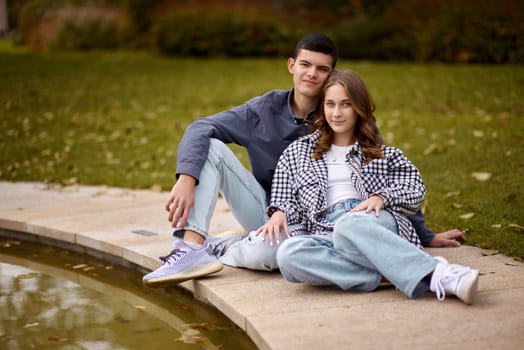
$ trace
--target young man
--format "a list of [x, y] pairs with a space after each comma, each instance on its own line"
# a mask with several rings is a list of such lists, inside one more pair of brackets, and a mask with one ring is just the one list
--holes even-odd
[[[304, 37], [297, 44], [293, 57], [288, 59], [287, 66], [293, 78], [293, 90], [275, 90], [254, 98], [239, 106], [196, 121], [188, 127], [178, 147], [177, 164], [177, 181], [170, 193], [165, 208], [169, 213], [168, 218], [175, 230], [172, 252], [161, 258], [163, 265], [142, 278], [145, 286], [160, 287], [211, 274], [220, 271], [224, 265], [269, 271], [277, 268], [276, 253], [279, 241], [275, 243], [263, 241], [263, 236], [257, 236], [255, 230], [265, 223], [265, 208], [268, 202], [274, 170], [281, 153], [292, 141], [309, 132], [308, 124], [316, 117], [322, 88], [338, 59], [338, 53], [335, 45], [329, 37], [321, 34], [312, 34]], [[219, 192], [223, 195], [234, 216], [248, 235], [239, 234], [206, 241], [210, 220], [214, 210]], [[422, 213], [417, 213], [412, 221], [423, 244], [431, 246], [458, 246], [456, 239], [463, 239], [462, 232], [455, 230], [436, 235], [426, 227]], [[225, 144], [234, 143], [246, 147], [253, 173], [247, 170]], [[286, 238], [282, 234], [280, 242]]]

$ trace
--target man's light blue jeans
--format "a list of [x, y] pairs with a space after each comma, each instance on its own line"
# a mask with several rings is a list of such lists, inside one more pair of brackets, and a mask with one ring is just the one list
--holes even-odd
[[[207, 238], [209, 226], [217, 202], [218, 194], [222, 194], [235, 218], [249, 234], [239, 242], [232, 245], [220, 259], [225, 265], [261, 270], [273, 270], [277, 268], [276, 257], [277, 245], [271, 247], [267, 241], [263, 241], [261, 236], [256, 236], [255, 231], [266, 222], [265, 208], [266, 206], [265, 191], [255, 178], [252, 173], [248, 171], [230, 149], [222, 142], [216, 139], [211, 139], [210, 147], [207, 160], [201, 172], [199, 183], [195, 189], [195, 200], [186, 225], [184, 229], [192, 230]], [[183, 230], [173, 232], [175, 236], [182, 238]], [[281, 235], [281, 242], [286, 238]]]
[[[328, 219], [335, 224], [333, 235], [328, 236], [318, 235], [294, 236], [280, 245], [277, 255], [277, 259], [280, 270], [285, 279], [289, 281], [314, 285], [336, 285], [345, 290], [372, 291], [378, 287], [384, 277], [396, 287], [410, 298], [414, 298], [429, 290], [429, 279], [424, 278], [436, 268], [437, 261], [431, 256], [400, 237], [396, 221], [390, 213], [382, 209], [378, 218], [374, 212], [367, 213], [363, 212], [346, 213], [345, 208], [339, 208], [328, 214]], [[352, 208], [358, 201], [354, 201]]]

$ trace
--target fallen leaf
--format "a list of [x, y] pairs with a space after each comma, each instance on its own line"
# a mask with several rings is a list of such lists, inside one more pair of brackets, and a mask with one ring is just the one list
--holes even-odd
[[141, 305], [135, 305], [134, 308], [142, 310], [146, 309], [145, 308], [145, 306]]
[[23, 326], [23, 328], [29, 328], [38, 326], [40, 324], [37, 322], [33, 323], [30, 323]]
[[162, 192], [162, 186], [158, 184], [155, 184], [151, 186], [150, 189], [155, 192]]
[[68, 338], [64, 338], [57, 335], [52, 336], [48, 337], [48, 340], [51, 341], [66, 341], [67, 339]]
[[451, 192], [447, 192], [445, 195], [445, 197], [449, 197], [456, 196], [460, 195], [460, 191], [455, 191]]
[[511, 266], [520, 266], [520, 263], [515, 261], [506, 261], [505, 264]]
[[436, 154], [445, 152], [445, 148], [441, 145], [436, 143], [432, 143], [423, 151], [424, 155]]
[[75, 265], [71, 268], [75, 269], [79, 269], [84, 268], [89, 266], [86, 264], [78, 264], [76, 265]]
[[510, 228], [516, 231], [520, 232], [524, 232], [524, 227], [517, 224], [510, 224], [509, 223], [508, 228]]
[[490, 226], [493, 228], [497, 228], [498, 229], [502, 227], [502, 225], [500, 224], [494, 224]]
[[216, 324], [215, 324], [211, 322], [204, 322], [202, 323], [188, 324], [187, 326], [191, 328], [192, 329], [199, 329], [212, 330], [216, 328]]
[[483, 250], [482, 253], [482, 255], [487, 256], [491, 256], [496, 255], [500, 253], [498, 250]]
[[460, 215], [459, 218], [464, 220], [468, 220], [472, 218], [475, 214], [473, 213], [465, 213], [467, 214]]
[[38, 277], [39, 274], [34, 272], [33, 272], [30, 273], [17, 275], [16, 278], [17, 280], [24, 279], [28, 279]]
[[198, 330], [190, 329], [186, 329], [176, 341], [181, 342], [188, 344], [192, 344], [196, 343], [200, 336], [200, 332]]
[[463, 205], [458, 203], [452, 203], [451, 206], [456, 209], [459, 209], [463, 207]]
[[186, 305], [179, 307], [184, 311], [190, 311], [191, 309], [191, 307], [189, 306], [184, 306]]
[[479, 181], [485, 181], [489, 180], [492, 176], [492, 174], [487, 172], [474, 172], [470, 175], [474, 178]]

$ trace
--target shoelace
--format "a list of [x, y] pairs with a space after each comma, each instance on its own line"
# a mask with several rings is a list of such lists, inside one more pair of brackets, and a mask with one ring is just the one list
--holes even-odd
[[176, 263], [176, 261], [180, 259], [182, 256], [186, 254], [186, 251], [179, 249], [173, 249], [168, 255], [159, 257], [160, 260], [164, 263]]
[[[445, 285], [449, 285], [448, 286], [448, 289], [455, 291], [458, 284], [461, 279], [469, 273], [469, 270], [460, 266], [447, 265], [445, 271], [441, 271], [440, 275], [436, 282], [436, 290], [435, 292], [438, 300], [445, 300]], [[452, 285], [452, 288], [449, 288], [450, 285]]]
[[224, 254], [227, 247], [227, 245], [222, 242], [215, 244], [208, 244], [208, 248], [206, 249], [208, 253], [217, 256], [215, 257], [219, 257], [223, 255]]

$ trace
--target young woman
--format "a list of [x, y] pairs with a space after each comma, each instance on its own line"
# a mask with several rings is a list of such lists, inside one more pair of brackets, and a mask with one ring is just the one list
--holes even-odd
[[441, 301], [446, 294], [455, 295], [467, 304], [472, 304], [477, 288], [479, 271], [463, 266], [450, 264], [442, 257], [435, 258], [422, 251], [420, 240], [407, 216], [416, 212], [424, 200], [425, 188], [418, 170], [399, 149], [383, 145], [375, 122], [373, 102], [363, 82], [356, 73], [349, 71], [334, 71], [324, 87], [321, 108], [324, 116], [315, 121], [316, 131], [299, 139], [286, 148], [279, 160], [273, 181], [270, 205], [267, 210], [270, 220], [257, 231], [271, 241], [283, 230], [286, 235], [293, 237], [284, 241], [278, 249], [277, 259], [280, 270], [286, 280], [314, 285], [336, 285], [345, 290], [372, 291], [385, 279], [412, 299], [431, 289]]

